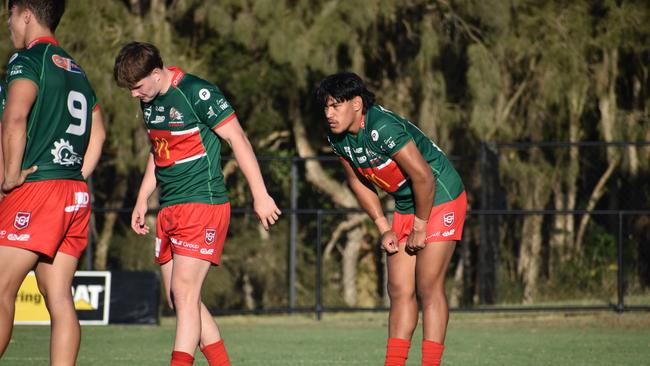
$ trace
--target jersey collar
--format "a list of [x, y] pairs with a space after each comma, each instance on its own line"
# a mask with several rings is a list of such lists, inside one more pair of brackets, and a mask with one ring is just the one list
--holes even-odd
[[49, 43], [54, 45], [58, 47], [59, 43], [55, 38], [47, 36], [43, 37], [40, 37], [35, 39], [31, 42], [28, 44], [27, 49], [31, 48], [37, 44], [42, 43]]
[[171, 66], [167, 69], [174, 72], [171, 83], [176, 88], [185, 74], [179, 67], [173, 66]]

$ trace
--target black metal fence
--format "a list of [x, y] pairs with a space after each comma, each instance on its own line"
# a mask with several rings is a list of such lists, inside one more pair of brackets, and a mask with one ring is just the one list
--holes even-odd
[[[581, 149], [644, 146], [650, 145], [645, 143], [630, 143], [520, 144], [484, 144], [478, 157], [453, 157], [453, 161], [462, 165], [463, 161], [479, 162], [471, 168], [480, 170], [481, 184], [477, 187], [468, 184], [469, 196], [477, 201], [468, 212], [464, 239], [459, 244], [448, 275], [450, 286], [457, 286], [461, 293], [459, 302], [452, 307], [452, 311], [564, 311], [609, 310], [617, 311], [650, 310], [650, 291], [640, 278], [644, 276], [640, 271], [650, 267], [645, 256], [649, 243], [639, 236], [635, 223], [641, 218], [650, 217], [650, 209], [538, 210], [510, 208], [506, 202], [498, 173], [499, 153], [503, 149], [556, 148]], [[286, 293], [275, 294], [287, 300], [271, 305], [260, 303], [253, 307], [214, 308], [215, 313], [228, 314], [309, 312], [319, 317], [326, 312], [353, 311], [383, 311], [387, 309], [385, 282], [381, 268], [384, 262], [383, 255], [378, 249], [366, 250], [377, 265], [375, 284], [375, 299], [368, 305], [348, 305], [341, 299], [336, 286], [332, 286], [333, 275], [325, 270], [333, 266], [324, 261], [323, 249], [333, 230], [333, 221], [361, 210], [314, 207], [308, 207], [317, 200], [308, 198], [315, 194], [305, 178], [304, 161], [316, 159], [328, 169], [337, 170], [335, 157], [296, 158], [260, 157], [263, 172], [269, 164], [289, 164], [289, 190], [280, 192], [276, 186], [274, 197], [283, 210], [286, 240], [278, 249], [286, 252], [286, 274], [283, 279]], [[517, 282], [512, 256], [520, 244], [509, 236], [521, 230], [521, 221], [524, 217], [539, 216], [546, 225], [554, 218], [563, 215], [579, 217], [589, 215], [602, 224], [602, 232], [593, 238], [604, 251], [598, 254], [598, 265], [584, 269], [595, 273], [591, 277], [585, 275], [586, 286], [576, 284], [578, 295], [547, 296], [553, 293], [555, 286], [567, 291], [560, 283], [548, 286], [547, 294], [538, 301], [522, 304]], [[109, 212], [120, 212], [126, 223], [130, 216], [130, 208], [113, 210], [97, 207], [94, 212], [97, 216]], [[251, 208], [232, 208], [233, 218], [253, 216]], [[505, 240], [511, 252], [498, 254], [490, 252], [489, 248], [498, 248]], [[558, 276], [550, 272], [540, 274], [541, 288], [551, 279]], [[92, 269], [92, 238], [84, 266]], [[482, 264], [490, 257], [496, 260], [490, 267]], [[574, 263], [564, 264], [579, 271], [581, 267]], [[646, 183], [637, 189], [649, 190], [650, 185]], [[461, 263], [465, 266], [465, 272], [459, 275]], [[303, 251], [310, 253], [304, 258], [298, 255]], [[549, 261], [550, 253], [544, 253], [545, 261]], [[227, 244], [224, 254], [227, 258], [229, 248]]]

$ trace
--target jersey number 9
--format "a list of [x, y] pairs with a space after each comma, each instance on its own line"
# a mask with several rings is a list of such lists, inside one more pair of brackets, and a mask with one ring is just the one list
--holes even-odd
[[87, 115], [88, 110], [87, 103], [85, 96], [81, 93], [76, 91], [70, 91], [68, 95], [67, 102], [68, 111], [73, 118], [77, 119], [81, 122], [78, 124], [71, 123], [67, 128], [66, 133], [81, 136], [86, 132], [87, 119]]

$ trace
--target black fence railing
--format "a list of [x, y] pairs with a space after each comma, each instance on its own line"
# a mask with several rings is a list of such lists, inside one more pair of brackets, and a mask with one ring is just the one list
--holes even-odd
[[[451, 308], [452, 311], [473, 312], [504, 311], [578, 311], [601, 310], [622, 312], [627, 311], [650, 311], [650, 292], [645, 285], [633, 286], [635, 292], [632, 297], [626, 291], [635, 277], [634, 271], [647, 264], [638, 262], [645, 260], [639, 255], [630, 257], [626, 254], [637, 239], [631, 229], [631, 219], [643, 216], [650, 217], [650, 210], [601, 210], [528, 210], [508, 209], [504, 206], [503, 189], [499, 187], [499, 154], [503, 149], [556, 148], [600, 149], [625, 148], [631, 146], [648, 148], [650, 142], [601, 142], [557, 143], [542, 143], [483, 144], [471, 162], [479, 164], [473, 168], [481, 173], [481, 183], [478, 191], [471, 195], [481, 203], [474, 206], [483, 208], [468, 211], [464, 238], [457, 248], [454, 261], [457, 270], [461, 255], [471, 257], [473, 264], [470, 275], [465, 273], [462, 286], [471, 287], [465, 301]], [[579, 296], [575, 299], [542, 302], [523, 305], [516, 294], [503, 299], [495, 294], [503, 279], [498, 277], [505, 267], [513, 266], [513, 258], [503, 259], [504, 263], [483, 267], [481, 263], [487, 258], [511, 256], [521, 243], [509, 237], [511, 231], [520, 229], [523, 218], [532, 215], [543, 217], [545, 226], [557, 215], [570, 215], [576, 217], [590, 215], [594, 220], [607, 221], [603, 232], [609, 241], [603, 245], [610, 251], [616, 246], [609, 270], [616, 275], [615, 286], [615, 293], [584, 301]], [[265, 165], [275, 163], [289, 164], [289, 188], [277, 202], [282, 208], [284, 220], [288, 220], [286, 247], [286, 303], [279, 306], [268, 306], [261, 304], [254, 308], [212, 309], [218, 314], [314, 313], [318, 319], [326, 312], [385, 311], [387, 302], [380, 299], [370, 306], [346, 306], [340, 298], [334, 300], [324, 295], [325, 283], [330, 283], [324, 272], [324, 244], [332, 231], [330, 218], [363, 212], [359, 209], [304, 208], [306, 182], [303, 164], [309, 160], [317, 160], [324, 164], [335, 164], [338, 159], [332, 156], [307, 158], [291, 157], [258, 157], [264, 171]], [[110, 209], [95, 207], [95, 215], [102, 215], [109, 212], [117, 212], [125, 216], [130, 216], [131, 208]], [[93, 237], [83, 264], [88, 270], [93, 268]], [[298, 258], [299, 248], [308, 248], [313, 254], [313, 263]], [[232, 208], [233, 217], [239, 215], [253, 216], [251, 208]], [[504, 240], [508, 242], [510, 253], [485, 252], [488, 247], [498, 251]], [[298, 270], [310, 265], [313, 270], [313, 278], [309, 281], [304, 274], [298, 275]], [[298, 296], [298, 285], [303, 293], [310, 292], [308, 301]], [[463, 163], [469, 157], [452, 157], [451, 161]], [[308, 235], [304, 233], [305, 225], [313, 227], [315, 232]], [[383, 287], [377, 296], [385, 298], [386, 293]], [[553, 273], [541, 273], [542, 278], [552, 277]], [[313, 280], [313, 286], [301, 285]], [[631, 303], [627, 300], [633, 297], [637, 300]], [[545, 253], [545, 260], [549, 260], [549, 254]], [[512, 287], [519, 286], [514, 280]], [[517, 272], [509, 268], [510, 273]]]

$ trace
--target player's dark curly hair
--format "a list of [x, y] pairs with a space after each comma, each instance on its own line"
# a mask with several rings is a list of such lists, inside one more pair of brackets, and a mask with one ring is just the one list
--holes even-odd
[[158, 49], [153, 45], [149, 43], [139, 42], [132, 42], [123, 46], [115, 59], [114, 70], [114, 79], [120, 87], [132, 88], [141, 80], [151, 74], [152, 71], [157, 68], [163, 69], [163, 62]]
[[316, 98], [323, 106], [326, 105], [327, 98], [331, 97], [338, 102], [348, 101], [357, 96], [361, 97], [363, 104], [363, 111], [364, 113], [375, 104], [375, 95], [367, 89], [363, 81], [357, 74], [350, 72], [340, 72], [335, 74], [328, 76], [321, 81], [319, 86], [316, 91]]
[[56, 29], [65, 11], [65, 0], [8, 0], [7, 5], [9, 12], [15, 6], [22, 10], [23, 9], [29, 9], [36, 17], [39, 23], [48, 27], [53, 33]]

